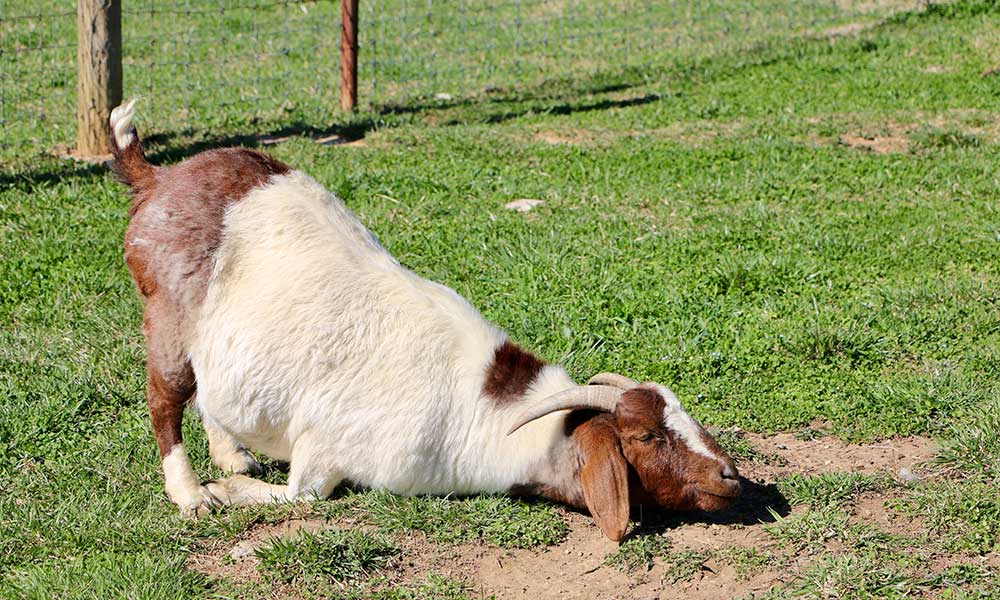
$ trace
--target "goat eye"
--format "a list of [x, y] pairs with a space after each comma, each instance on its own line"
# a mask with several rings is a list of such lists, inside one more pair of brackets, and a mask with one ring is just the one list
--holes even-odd
[[651, 433], [647, 433], [637, 438], [638, 441], [643, 443], [648, 442], [652, 440], [657, 436]]

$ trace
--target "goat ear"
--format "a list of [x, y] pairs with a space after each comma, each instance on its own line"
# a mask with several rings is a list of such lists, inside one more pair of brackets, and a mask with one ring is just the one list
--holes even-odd
[[579, 456], [582, 464], [580, 474], [585, 500], [587, 507], [605, 536], [614, 541], [618, 542], [623, 538], [628, 526], [630, 513], [628, 482], [628, 467], [622, 452], [618, 434], [610, 423], [591, 421], [579, 427], [574, 433], [577, 439]]

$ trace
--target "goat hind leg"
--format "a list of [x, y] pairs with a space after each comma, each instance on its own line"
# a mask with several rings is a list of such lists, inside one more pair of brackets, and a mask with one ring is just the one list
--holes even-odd
[[199, 480], [191, 465], [183, 442], [181, 429], [184, 409], [196, 390], [195, 377], [181, 340], [178, 311], [155, 295], [148, 300], [143, 328], [147, 343], [147, 398], [154, 434], [160, 450], [167, 495], [186, 517], [195, 517], [205, 514], [221, 503]]
[[189, 377], [184, 368], [166, 374], [151, 361], [148, 368], [147, 397], [154, 433], [160, 450], [167, 494], [171, 501], [178, 506], [182, 514], [189, 517], [202, 516], [222, 503], [201, 484], [191, 465], [182, 439], [181, 428], [184, 407], [191, 392], [189, 386], [177, 384], [190, 380], [193, 388], [193, 374]]

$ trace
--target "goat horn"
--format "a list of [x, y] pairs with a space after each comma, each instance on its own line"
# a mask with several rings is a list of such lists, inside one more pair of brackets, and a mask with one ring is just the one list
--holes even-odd
[[606, 372], [600, 373], [590, 378], [587, 383], [589, 385], [598, 385], [611, 386], [620, 389], [625, 390], [637, 387], [639, 383], [629, 378], [619, 374]]
[[593, 409], [608, 412], [613, 411], [622, 394], [622, 390], [612, 386], [600, 385], [593, 386], [582, 386], [566, 390], [549, 396], [536, 405], [529, 407], [518, 417], [508, 433], [509, 436], [528, 423], [556, 411], [574, 409]]

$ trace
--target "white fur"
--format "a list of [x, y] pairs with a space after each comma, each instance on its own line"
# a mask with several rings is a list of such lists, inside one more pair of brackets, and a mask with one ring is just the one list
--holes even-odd
[[167, 495], [180, 509], [182, 513], [188, 516], [197, 516], [205, 514], [221, 503], [205, 486], [200, 485], [198, 478], [191, 466], [183, 444], [175, 444], [162, 461]]
[[263, 471], [256, 459], [231, 436], [223, 430], [211, 423], [207, 417], [203, 417], [203, 424], [209, 444], [209, 452], [213, 463], [224, 471], [235, 473], [242, 473], [259, 474]]
[[123, 149], [130, 145], [135, 138], [132, 132], [132, 122], [135, 114], [134, 107], [139, 98], [133, 98], [126, 104], [120, 105], [112, 110], [109, 121], [114, 134], [116, 143], [119, 148]]
[[[496, 408], [493, 400], [481, 394], [487, 368], [506, 336], [451, 289], [423, 279], [400, 265], [336, 197], [306, 175], [293, 171], [252, 192], [228, 210], [215, 268], [193, 334], [190, 356], [198, 381], [199, 410], [245, 446], [291, 462], [288, 497], [327, 493], [342, 479], [403, 494], [500, 492], [530, 481], [548, 462], [563, 429], [564, 413], [556, 413], [529, 424], [512, 436], [506, 435], [517, 411]], [[547, 366], [539, 375], [524, 401], [529, 402], [576, 385], [560, 366]]]
[[724, 466], [728, 466], [722, 457], [710, 450], [705, 443], [703, 438], [705, 434], [703, 428], [686, 412], [677, 396], [667, 387], [657, 384], [652, 384], [665, 402], [664, 413], [664, 422], [665, 426], [680, 436], [692, 451], [717, 461]]

